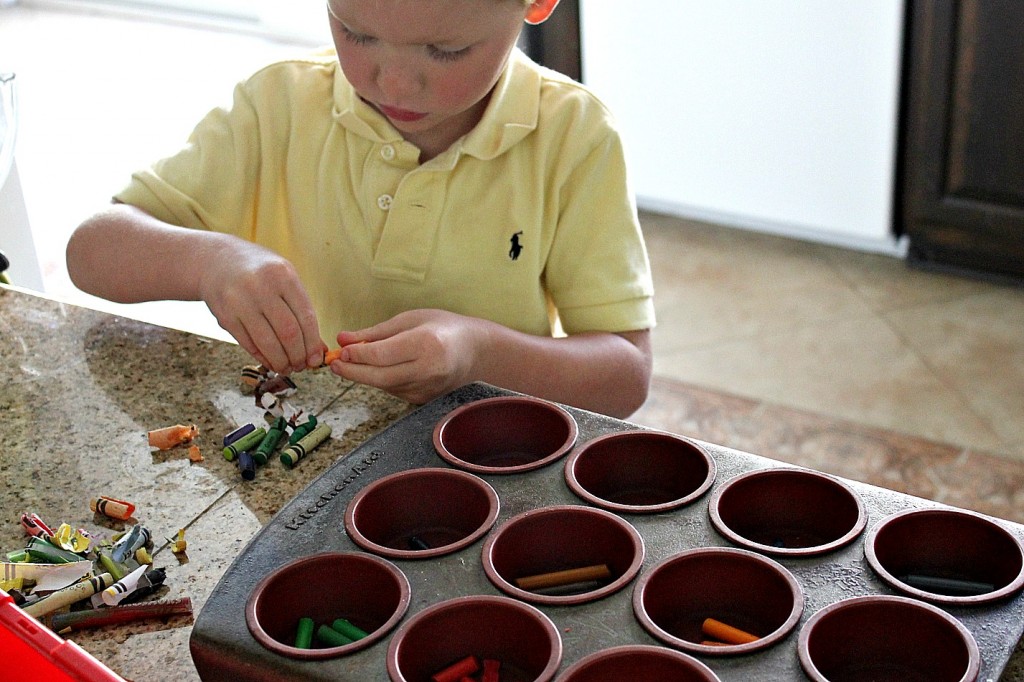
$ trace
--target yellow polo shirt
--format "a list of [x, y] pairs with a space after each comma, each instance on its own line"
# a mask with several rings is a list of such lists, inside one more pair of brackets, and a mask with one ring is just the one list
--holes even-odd
[[236, 87], [231, 109], [214, 109], [197, 125], [184, 150], [137, 173], [116, 198], [175, 225], [230, 233], [272, 248], [295, 266], [316, 308], [323, 337], [376, 324], [408, 309], [437, 308], [488, 319], [531, 334], [550, 335], [557, 317], [566, 332], [642, 330], [654, 326], [653, 291], [648, 259], [627, 181], [622, 145], [605, 106], [582, 86], [536, 64], [515, 49], [479, 124], [444, 153], [421, 165], [418, 150], [357, 95], [345, 79], [333, 52], [269, 65]]

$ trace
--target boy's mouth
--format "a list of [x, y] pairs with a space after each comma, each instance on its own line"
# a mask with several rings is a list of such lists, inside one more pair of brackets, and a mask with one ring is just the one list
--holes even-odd
[[426, 117], [426, 113], [411, 111], [378, 104], [377, 107], [386, 117], [392, 120], [402, 122], [414, 122], [422, 119]]

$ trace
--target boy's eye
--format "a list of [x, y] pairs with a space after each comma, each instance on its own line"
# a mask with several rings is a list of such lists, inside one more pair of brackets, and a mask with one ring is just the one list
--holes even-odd
[[459, 59], [467, 54], [470, 48], [466, 47], [458, 49], [443, 49], [433, 45], [426, 45], [427, 51], [430, 57], [436, 60], [444, 62], [449, 61], [454, 61]]
[[375, 39], [370, 36], [364, 34], [356, 33], [343, 24], [341, 26], [345, 39], [357, 45], [365, 45], [370, 43]]

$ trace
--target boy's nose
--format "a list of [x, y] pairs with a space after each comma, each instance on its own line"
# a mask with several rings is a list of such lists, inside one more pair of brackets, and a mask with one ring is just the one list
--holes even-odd
[[421, 80], [415, 70], [401, 60], [393, 59], [382, 62], [379, 66], [377, 79], [379, 88], [391, 104], [400, 105], [406, 104], [404, 98], [416, 93], [420, 87]]

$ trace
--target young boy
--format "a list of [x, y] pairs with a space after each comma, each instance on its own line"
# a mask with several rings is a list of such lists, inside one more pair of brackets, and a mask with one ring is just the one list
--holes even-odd
[[216, 109], [199, 123], [182, 152], [134, 175], [113, 205], [78, 227], [67, 247], [68, 270], [76, 286], [120, 303], [165, 299], [204, 300], [225, 330], [262, 364], [283, 373], [321, 365], [327, 348], [320, 331], [335, 333], [342, 352], [330, 369], [341, 377], [380, 388], [417, 404], [476, 380], [623, 418], [645, 401], [652, 365], [649, 335], [654, 319], [648, 260], [626, 179], [621, 143], [604, 106], [579, 85], [531, 62], [514, 46], [523, 22], [544, 22], [559, 0], [328, 0], [329, 19], [336, 50], [321, 56], [272, 64], [237, 86], [231, 110]]

